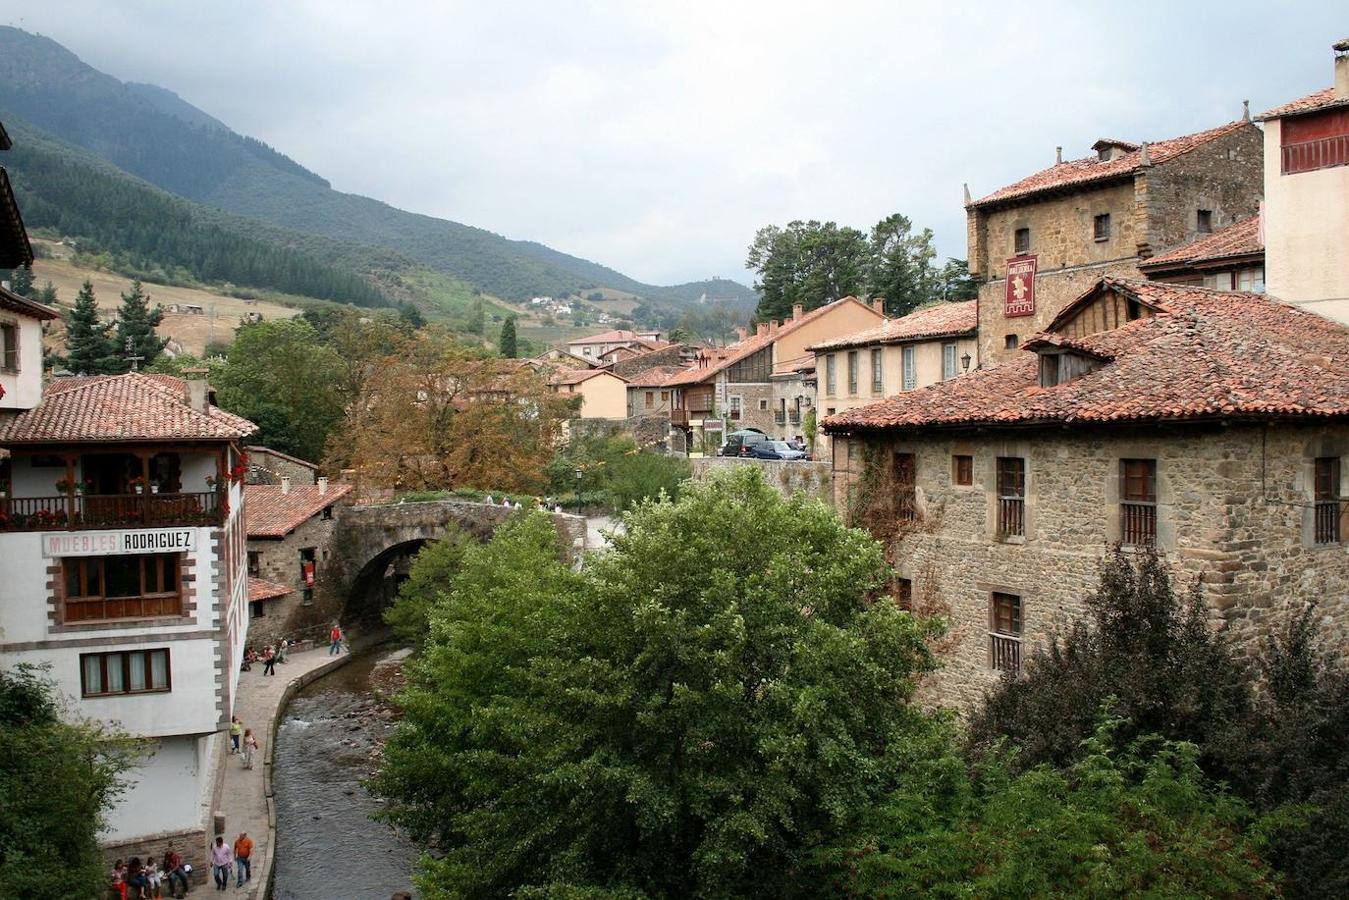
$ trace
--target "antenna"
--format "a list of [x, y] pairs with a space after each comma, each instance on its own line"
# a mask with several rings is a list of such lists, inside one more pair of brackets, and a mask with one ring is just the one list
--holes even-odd
[[133, 337], [129, 336], [125, 339], [124, 347], [125, 351], [124, 358], [131, 362], [131, 368], [133, 372], [138, 371], [138, 363], [146, 358], [139, 355], [135, 355], [135, 343]]

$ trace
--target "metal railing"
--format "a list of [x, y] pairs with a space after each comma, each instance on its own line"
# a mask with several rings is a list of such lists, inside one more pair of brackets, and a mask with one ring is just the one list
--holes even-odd
[[116, 495], [96, 495], [76, 494], [72, 496], [5, 498], [0, 500], [0, 531], [83, 530], [116, 527], [153, 527], [187, 525], [220, 525], [223, 520], [222, 493], [213, 491], [194, 493], [155, 493]]
[[1017, 536], [1024, 536], [1025, 529], [1024, 512], [1025, 502], [1023, 497], [999, 497], [998, 502], [998, 533], [1000, 537]]
[[1005, 672], [1018, 673], [1021, 669], [1021, 637], [997, 632], [989, 632], [990, 662], [992, 668]]
[[1126, 501], [1121, 503], [1121, 538], [1124, 545], [1139, 547], [1155, 545], [1156, 539], [1157, 514], [1155, 503], [1138, 501]]
[[786, 424], [786, 413], [781, 410], [774, 411], [774, 418], [775, 424], [780, 425]]
[[896, 513], [898, 521], [907, 522], [913, 521], [917, 518], [916, 490], [913, 485], [902, 485], [896, 488]]
[[1281, 149], [1281, 165], [1283, 174], [1310, 171], [1349, 164], [1349, 135], [1339, 135], [1284, 145]]
[[1331, 544], [1340, 542], [1340, 500], [1320, 500], [1315, 502], [1314, 539], [1316, 544]]

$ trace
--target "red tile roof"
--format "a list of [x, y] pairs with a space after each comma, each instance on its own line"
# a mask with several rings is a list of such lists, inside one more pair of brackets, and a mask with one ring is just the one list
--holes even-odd
[[840, 338], [815, 344], [806, 349], [818, 352], [851, 347], [859, 347], [877, 344], [891, 344], [974, 334], [977, 328], [977, 300], [937, 303], [904, 316], [887, 320], [879, 326]]
[[248, 538], [282, 538], [325, 508], [336, 503], [353, 490], [351, 484], [330, 484], [325, 493], [320, 493], [318, 485], [294, 485], [284, 494], [280, 485], [250, 484], [245, 487], [245, 520]]
[[242, 439], [258, 430], [250, 421], [214, 407], [204, 412], [187, 405], [185, 382], [171, 376], [131, 373], [115, 376], [81, 376], [55, 379], [46, 386], [41, 404], [0, 423], [0, 444], [105, 441], [150, 441], [175, 440], [232, 441]]
[[567, 345], [633, 342], [637, 342], [652, 348], [663, 342], [654, 342], [644, 338], [640, 338], [635, 331], [629, 330], [617, 329], [581, 338], [566, 341]]
[[645, 370], [629, 379], [629, 388], [647, 388], [664, 387], [668, 385], [672, 379], [688, 371], [688, 367], [678, 366], [655, 366]]
[[1170, 267], [1191, 266], [1224, 259], [1263, 253], [1264, 247], [1260, 227], [1260, 217], [1256, 215], [1238, 222], [1163, 254], [1152, 257], [1139, 265], [1144, 271]]
[[38, 302], [17, 294], [3, 287], [0, 287], [0, 309], [7, 309], [14, 312], [43, 320], [51, 320], [59, 318], [59, 312], [55, 309]]
[[255, 577], [248, 576], [248, 598], [250, 602], [277, 598], [292, 593], [293, 589], [289, 587]]
[[[1092, 184], [1101, 181], [1131, 176], [1142, 167], [1142, 148], [1138, 148], [1112, 159], [1102, 160], [1095, 156], [1063, 162], [1013, 183], [966, 205], [972, 208], [1023, 198], [1043, 192]], [[1209, 130], [1148, 144], [1147, 150], [1151, 164], [1160, 164], [1241, 129], [1256, 127], [1248, 121], [1239, 120]]]
[[1158, 312], [1156, 316], [1132, 321], [1114, 330], [1074, 339], [1045, 334], [1027, 343], [1029, 348], [1047, 339], [1109, 361], [1074, 380], [1051, 387], [1039, 387], [1038, 359], [1029, 351], [1022, 358], [830, 417], [823, 425], [830, 432], [965, 426], [1099, 424], [1195, 420], [1200, 419], [1349, 418], [1349, 329], [1316, 314], [1258, 294], [1210, 290], [1157, 282], [1107, 278], [1061, 313], [1051, 329], [1103, 288], [1118, 290]]
[[606, 368], [594, 368], [590, 369], [558, 369], [548, 377], [548, 383], [555, 386], [572, 385], [578, 384], [601, 375], [609, 375], [623, 381], [627, 381]]
[[1333, 88], [1327, 88], [1269, 110], [1256, 117], [1256, 121], [1262, 121], [1307, 113], [1334, 107], [1349, 105], [1349, 99], [1337, 99]]

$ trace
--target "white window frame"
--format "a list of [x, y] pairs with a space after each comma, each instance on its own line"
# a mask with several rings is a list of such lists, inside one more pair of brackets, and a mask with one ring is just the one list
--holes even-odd
[[957, 345], [955, 342], [947, 342], [942, 345], [942, 377], [944, 381], [956, 377], [957, 357], [956, 358]]
[[910, 344], [902, 347], [902, 390], [907, 391], [914, 390], [917, 386], [916, 359], [916, 349], [914, 345]]

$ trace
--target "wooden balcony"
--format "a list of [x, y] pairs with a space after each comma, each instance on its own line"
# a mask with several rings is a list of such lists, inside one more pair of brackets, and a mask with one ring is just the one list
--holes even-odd
[[1021, 669], [1021, 636], [995, 632], [989, 632], [990, 661], [991, 667], [1000, 671], [1014, 673], [1019, 673]]
[[1319, 500], [1315, 502], [1314, 529], [1314, 539], [1316, 544], [1331, 544], [1340, 542], [1340, 500]]
[[1024, 536], [1024, 498], [1012, 496], [1005, 496], [998, 499], [998, 535], [1004, 538], [1009, 537]]
[[224, 503], [221, 491], [196, 493], [157, 493], [114, 495], [90, 495], [78, 494], [67, 496], [10, 498], [0, 499], [0, 532], [80, 530], [137, 527], [216, 526], [223, 524]]
[[1334, 135], [1318, 139], [1288, 144], [1281, 147], [1281, 170], [1283, 174], [1289, 174], [1339, 166], [1349, 165], [1349, 135]]
[[1121, 503], [1121, 533], [1122, 543], [1127, 546], [1139, 547], [1152, 546], [1156, 543], [1157, 512], [1155, 502], [1125, 501]]

